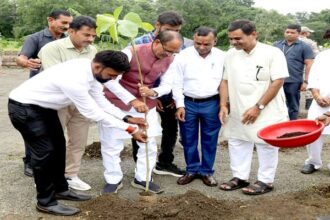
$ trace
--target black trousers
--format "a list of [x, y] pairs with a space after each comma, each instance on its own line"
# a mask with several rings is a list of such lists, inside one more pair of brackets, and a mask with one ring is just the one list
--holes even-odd
[[9, 116], [13, 125], [21, 134], [25, 142], [30, 146], [31, 154], [31, 164], [34, 174], [34, 179], [36, 184], [37, 196], [37, 200], [40, 205], [47, 206], [56, 205], [57, 203], [54, 194], [57, 192], [62, 192], [68, 190], [68, 184], [64, 176], [65, 168], [65, 157], [66, 145], [64, 134], [56, 110], [46, 109], [36, 105], [24, 104], [11, 100], [9, 100], [8, 107]]
[[[158, 162], [162, 164], [170, 164], [174, 161], [174, 156], [173, 151], [176, 143], [178, 130], [178, 122], [176, 118], [175, 117], [176, 108], [175, 107], [171, 108], [170, 105], [172, 101], [171, 99], [170, 101], [159, 99], [162, 103], [164, 112], [159, 112], [161, 119], [161, 125], [163, 130], [162, 132], [161, 147], [160, 145], [161, 151], [158, 157]], [[133, 156], [135, 163], [137, 159], [137, 154], [139, 147], [136, 142], [136, 141], [132, 139], [133, 152]]]

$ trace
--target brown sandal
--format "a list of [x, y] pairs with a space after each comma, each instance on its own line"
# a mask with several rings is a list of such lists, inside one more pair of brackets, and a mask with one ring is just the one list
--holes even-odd
[[233, 178], [229, 181], [225, 183], [221, 184], [219, 188], [222, 190], [226, 191], [230, 191], [238, 189], [249, 186], [250, 183], [245, 180], [240, 179], [236, 177]]
[[259, 195], [270, 192], [271, 191], [275, 188], [273, 187], [275, 186], [267, 184], [261, 181], [256, 181], [254, 184], [242, 189], [242, 191], [244, 194], [251, 195]]

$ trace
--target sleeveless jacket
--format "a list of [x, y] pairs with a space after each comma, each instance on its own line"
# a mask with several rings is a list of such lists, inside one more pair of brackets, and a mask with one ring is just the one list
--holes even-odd
[[[152, 50], [152, 43], [147, 44], [143, 44], [136, 46], [137, 53], [141, 67], [143, 82], [144, 86], [152, 88], [157, 79], [163, 75], [166, 71], [173, 60], [173, 56], [171, 56], [160, 59], [155, 56]], [[142, 101], [143, 100], [139, 92], [138, 83], [140, 83], [140, 79], [138, 71], [138, 66], [133, 53], [132, 48], [131, 50], [133, 55], [130, 64], [131, 67], [129, 71], [123, 74], [119, 82], [122, 86], [138, 99]], [[125, 111], [130, 111], [131, 106], [127, 105], [121, 101], [119, 97], [118, 97], [109, 90], [105, 88], [104, 92], [107, 99], [116, 106]], [[146, 103], [149, 109], [156, 107], [156, 100], [146, 97]]]

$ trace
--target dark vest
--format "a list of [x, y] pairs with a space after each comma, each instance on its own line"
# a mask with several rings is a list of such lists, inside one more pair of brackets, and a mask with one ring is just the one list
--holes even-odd
[[[140, 62], [142, 75], [143, 79], [143, 83], [146, 87], [152, 88], [156, 80], [164, 74], [173, 60], [173, 56], [171, 56], [160, 59], [155, 56], [152, 50], [152, 43], [147, 44], [136, 45], [137, 54]], [[130, 63], [131, 67], [129, 71], [123, 74], [121, 79], [120, 79], [119, 83], [135, 97], [142, 101], [138, 88], [138, 84], [140, 82], [137, 63], [134, 56], [133, 51], [132, 53], [133, 55]], [[125, 111], [130, 110], [131, 106], [124, 104], [117, 96], [107, 89], [105, 89], [104, 92], [107, 99], [116, 106]], [[149, 109], [156, 107], [156, 99], [146, 98], [146, 103]]]

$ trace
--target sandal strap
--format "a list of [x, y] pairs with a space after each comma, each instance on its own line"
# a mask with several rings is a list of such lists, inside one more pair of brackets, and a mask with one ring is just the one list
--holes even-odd
[[259, 181], [257, 181], [252, 185], [256, 185], [260, 187], [258, 188], [273, 188], [273, 186], [265, 183], [261, 181], [257, 180]]

